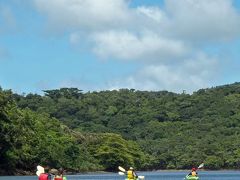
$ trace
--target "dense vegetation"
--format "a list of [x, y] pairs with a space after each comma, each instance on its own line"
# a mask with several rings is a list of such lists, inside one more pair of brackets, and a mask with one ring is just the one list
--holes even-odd
[[110, 170], [116, 169], [117, 165], [121, 164], [125, 165], [130, 164], [139, 167], [144, 157], [143, 153], [135, 142], [125, 140], [118, 134], [88, 133], [87, 134], [72, 130], [55, 118], [44, 112], [35, 112], [27, 108], [22, 109], [18, 108], [13, 94], [9, 91], [0, 90], [0, 174], [6, 174], [27, 173], [35, 171], [37, 165], [40, 164], [42, 165], [56, 168], [63, 167], [71, 171]]
[[238, 168], [240, 164], [240, 83], [206, 89], [202, 89], [192, 94], [178, 94], [165, 91], [154, 92], [140, 91], [125, 89], [111, 91], [91, 92], [84, 93], [76, 88], [65, 88], [54, 90], [47, 90], [43, 96], [36, 94], [19, 95], [5, 90], [0, 90], [0, 169], [13, 170], [19, 169], [31, 171], [38, 164], [48, 165], [52, 167], [58, 167], [62, 166], [72, 171], [107, 170], [114, 171], [119, 164], [126, 167], [131, 165], [141, 169], [186, 169], [204, 162], [208, 169], [231, 169]]

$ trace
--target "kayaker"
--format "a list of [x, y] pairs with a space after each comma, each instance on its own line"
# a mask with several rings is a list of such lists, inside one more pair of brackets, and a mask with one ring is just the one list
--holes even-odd
[[45, 173], [42, 173], [40, 174], [38, 179], [41, 180], [51, 180], [52, 178], [52, 176], [49, 172], [49, 167], [45, 167], [45, 169], [44, 167]]
[[127, 179], [130, 180], [136, 180], [138, 177], [133, 167], [132, 168], [131, 166], [127, 172]]
[[51, 175], [47, 173], [42, 173], [40, 174], [38, 179], [41, 180], [51, 180]]
[[54, 180], [67, 180], [67, 179], [64, 175], [64, 169], [63, 168], [59, 168], [58, 173], [58, 174], [55, 178]]
[[194, 166], [191, 171], [188, 175], [193, 176], [197, 176], [198, 175], [197, 170]]

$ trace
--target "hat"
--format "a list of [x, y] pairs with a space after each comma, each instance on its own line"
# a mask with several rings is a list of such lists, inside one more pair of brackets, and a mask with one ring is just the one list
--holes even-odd
[[131, 167], [128, 169], [132, 170], [135, 168]]
[[193, 166], [192, 171], [196, 171], [196, 167], [195, 169]]
[[51, 168], [50, 173], [56, 175], [58, 174], [58, 170], [56, 169], [52, 169]]

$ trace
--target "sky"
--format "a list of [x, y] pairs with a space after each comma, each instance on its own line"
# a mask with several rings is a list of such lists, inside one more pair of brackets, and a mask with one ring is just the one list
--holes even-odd
[[0, 87], [22, 94], [27, 93], [36, 93], [41, 94], [44, 90], [57, 89], [65, 87], [79, 88], [85, 92], [119, 89], [125, 88], [138, 90], [157, 91], [165, 90], [178, 93], [185, 92], [192, 93], [200, 89], [240, 82], [240, 1], [236, 0], [0, 0]]

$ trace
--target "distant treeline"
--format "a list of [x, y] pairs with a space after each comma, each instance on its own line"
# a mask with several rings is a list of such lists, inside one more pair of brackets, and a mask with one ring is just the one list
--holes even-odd
[[70, 171], [94, 171], [99, 170], [116, 171], [119, 165], [126, 167], [133, 166], [140, 170], [169, 169], [188, 169], [204, 162], [207, 169], [237, 169], [240, 164], [240, 83], [227, 85], [206, 89], [201, 89], [191, 95], [187, 94], [180, 94], [164, 91], [155, 92], [147, 91], [139, 91], [132, 89], [123, 89], [110, 91], [90, 92], [84, 92], [76, 88], [65, 88], [44, 91], [46, 95], [31, 94], [23, 95], [15, 94], [8, 90], [0, 90], [0, 173], [13, 174], [20, 170], [29, 171], [34, 171], [38, 164], [53, 167], [63, 167]]

